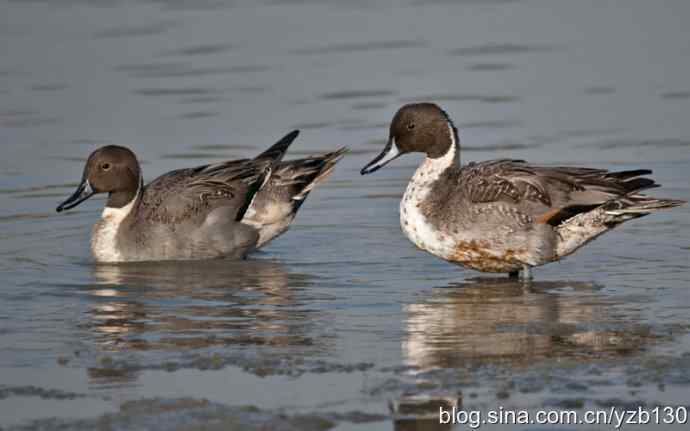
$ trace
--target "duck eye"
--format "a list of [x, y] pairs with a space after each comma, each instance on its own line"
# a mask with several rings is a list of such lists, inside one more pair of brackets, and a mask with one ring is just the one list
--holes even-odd
[[415, 124], [414, 123], [410, 123], [407, 125], [407, 129], [409, 130], [413, 130], [415, 128]]
[[111, 165], [108, 163], [104, 163], [101, 165], [101, 169], [104, 171], [108, 171], [110, 169]]

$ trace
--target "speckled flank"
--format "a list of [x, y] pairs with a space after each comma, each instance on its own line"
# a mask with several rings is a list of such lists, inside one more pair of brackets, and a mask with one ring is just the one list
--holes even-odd
[[418, 247], [450, 262], [457, 263], [476, 270], [488, 272], [508, 272], [521, 268], [524, 263], [534, 264], [551, 258], [551, 252], [535, 252], [530, 255], [528, 240], [521, 243], [512, 243], [495, 238], [491, 239], [482, 239], [481, 220], [489, 220], [497, 215], [507, 221], [502, 225], [496, 226], [494, 233], [505, 230], [508, 237], [516, 228], [511, 228], [515, 221], [524, 226], [532, 223], [531, 218], [508, 205], [494, 204], [466, 207], [452, 207], [453, 201], [448, 199], [439, 188], [446, 188], [446, 194], [452, 190], [442, 180], [446, 178], [448, 171], [459, 166], [459, 149], [453, 127], [449, 123], [448, 127], [451, 144], [447, 153], [439, 158], [427, 158], [417, 170], [409, 183], [400, 205], [401, 227], [406, 236]]
[[524, 248], [517, 249], [507, 248], [496, 253], [495, 246], [488, 241], [482, 240], [470, 240], [468, 241], [457, 241], [455, 244], [455, 250], [448, 260], [460, 263], [469, 268], [484, 272], [508, 272], [520, 269], [526, 260], [527, 250]]

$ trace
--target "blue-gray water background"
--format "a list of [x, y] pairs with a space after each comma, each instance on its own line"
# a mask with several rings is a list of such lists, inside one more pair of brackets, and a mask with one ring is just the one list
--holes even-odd
[[[510, 157], [548, 164], [570, 164], [613, 169], [650, 168], [664, 188], [651, 191], [658, 196], [687, 199], [690, 195], [690, 2], [684, 0], [350, 1], [107, 1], [0, 1], [0, 426], [51, 429], [200, 429], [201, 423], [292, 429], [384, 430], [417, 425], [391, 421], [388, 406], [411, 395], [462, 396], [465, 408], [594, 408], [616, 406], [687, 405], [690, 386], [690, 210], [688, 206], [628, 223], [565, 261], [535, 270], [536, 282], [529, 288], [460, 269], [415, 249], [398, 227], [398, 201], [420, 156], [403, 157], [374, 175], [360, 178], [358, 170], [382, 148], [392, 114], [406, 101], [434, 101], [445, 107], [460, 129], [464, 161]], [[93, 265], [88, 250], [90, 227], [98, 218], [104, 201], [98, 198], [60, 216], [53, 208], [73, 191], [89, 152], [104, 144], [128, 145], [140, 156], [147, 180], [172, 169], [256, 154], [294, 127], [303, 131], [287, 158], [349, 146], [352, 152], [338, 165], [331, 179], [311, 194], [290, 231], [247, 261], [110, 267]]]

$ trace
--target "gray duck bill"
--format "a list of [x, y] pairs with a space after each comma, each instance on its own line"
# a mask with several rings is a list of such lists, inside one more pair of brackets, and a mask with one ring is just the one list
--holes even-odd
[[401, 155], [401, 153], [396, 144], [394, 139], [392, 137], [388, 142], [381, 153], [365, 166], [360, 171], [361, 175], [364, 175], [372, 173], [384, 166]]
[[56, 210], [58, 213], [75, 207], [95, 194], [95, 192], [91, 186], [88, 180], [83, 180], [74, 193], [66, 200], [57, 207]]

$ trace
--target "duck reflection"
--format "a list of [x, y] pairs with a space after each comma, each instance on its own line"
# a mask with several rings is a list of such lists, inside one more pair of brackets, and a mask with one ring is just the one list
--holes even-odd
[[98, 265], [93, 268], [94, 284], [86, 292], [90, 297], [87, 322], [102, 354], [137, 351], [153, 353], [160, 360], [175, 358], [190, 352], [217, 352], [219, 348], [243, 346], [270, 346], [290, 354], [306, 355], [325, 348], [318, 333], [318, 313], [308, 309], [309, 291], [304, 289], [312, 283], [310, 276], [287, 272], [282, 264], [265, 260], [239, 261], [217, 261], [182, 263], [150, 263], [119, 265]]
[[636, 352], [652, 339], [650, 328], [635, 323], [635, 316], [622, 315], [613, 300], [599, 293], [599, 288], [592, 283], [560, 281], [524, 283], [507, 279], [484, 279], [480, 278], [433, 290], [426, 301], [406, 306], [406, 335], [403, 342], [403, 353], [409, 364], [424, 369], [439, 367], [451, 368], [470, 364], [475, 361], [505, 363], [516, 366], [547, 358], [562, 358], [582, 359], [606, 356], [620, 356]]
[[389, 403], [389, 405], [393, 419], [394, 431], [450, 431], [453, 426], [451, 423], [446, 424], [439, 422], [439, 408], [449, 412], [462, 409], [461, 397], [455, 396], [434, 395], [424, 394], [423, 395], [401, 396], [403, 397]]

